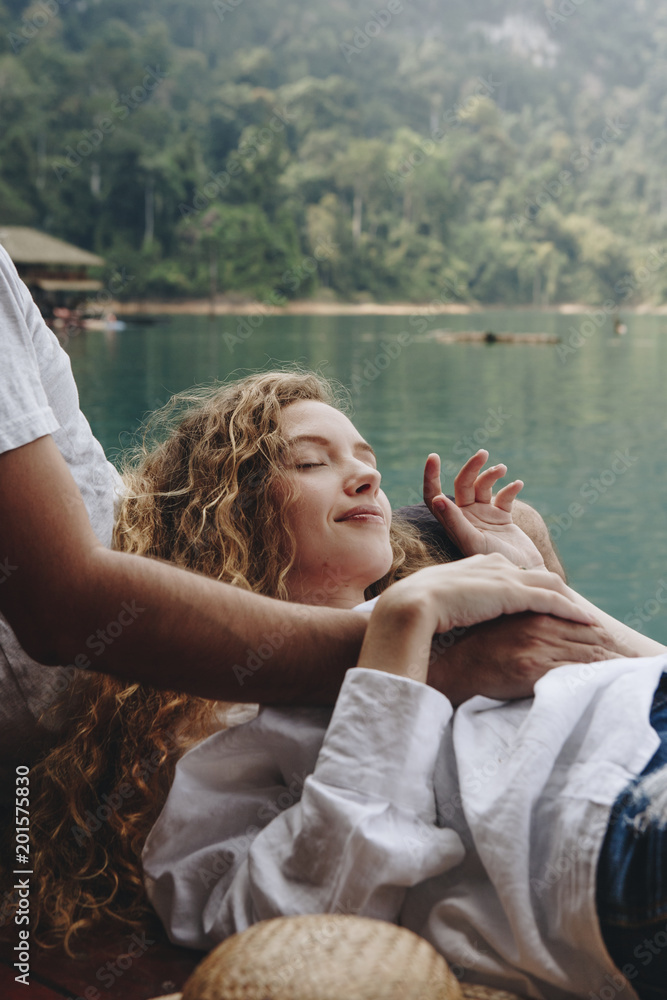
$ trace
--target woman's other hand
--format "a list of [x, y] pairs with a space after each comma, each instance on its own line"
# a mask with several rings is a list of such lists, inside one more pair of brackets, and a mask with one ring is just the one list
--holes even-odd
[[456, 626], [463, 626], [525, 611], [532, 611], [586, 624], [595, 623], [591, 612], [575, 603], [563, 581], [555, 574], [542, 569], [525, 569], [517, 567], [502, 555], [497, 553], [490, 555], [478, 555], [452, 563], [428, 567], [394, 584], [382, 594], [372, 614], [357, 666], [381, 670], [426, 681], [432, 636], [436, 633], [444, 633]]
[[442, 493], [440, 477], [440, 458], [436, 453], [429, 454], [424, 471], [424, 500], [431, 511], [445, 529], [450, 537], [465, 555], [500, 553], [518, 566], [529, 568], [545, 567], [543, 557], [531, 539], [512, 520], [512, 505], [524, 483], [518, 480], [503, 487], [494, 497], [493, 486], [508, 471], [505, 465], [496, 465], [482, 472], [482, 468], [489, 456], [487, 451], [481, 449], [465, 463], [455, 479], [455, 504]]

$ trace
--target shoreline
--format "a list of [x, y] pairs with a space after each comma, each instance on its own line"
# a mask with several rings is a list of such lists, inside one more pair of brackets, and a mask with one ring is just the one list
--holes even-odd
[[[438, 304], [433, 302], [417, 303], [398, 302], [394, 303], [351, 303], [310, 300], [294, 300], [283, 306], [270, 305], [256, 300], [218, 298], [213, 304], [209, 299], [173, 300], [162, 301], [154, 300], [115, 302], [109, 306], [117, 316], [132, 315], [200, 315], [221, 316], [230, 315], [353, 316], [412, 316], [463, 315], [501, 311], [538, 312], [546, 314], [572, 315], [593, 314], [600, 308], [579, 303], [566, 303], [550, 306], [519, 305], [515, 306], [460, 303]], [[653, 306], [647, 304], [631, 307], [619, 307], [617, 313], [640, 315], [667, 315], [667, 305]]]

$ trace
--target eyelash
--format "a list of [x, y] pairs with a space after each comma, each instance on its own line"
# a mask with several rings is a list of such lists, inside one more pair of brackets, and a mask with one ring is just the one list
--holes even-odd
[[326, 463], [303, 463], [301, 464], [297, 464], [296, 467], [298, 469], [306, 469], [323, 466]]

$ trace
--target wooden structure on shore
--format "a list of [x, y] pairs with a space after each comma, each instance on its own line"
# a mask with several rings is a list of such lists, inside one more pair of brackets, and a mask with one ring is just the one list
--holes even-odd
[[17, 268], [19, 274], [28, 287], [43, 315], [47, 318], [53, 317], [55, 308], [74, 310], [83, 300], [88, 299], [103, 288], [102, 282], [89, 276], [90, 269], [104, 266], [104, 259], [64, 241], [29, 227], [0, 225], [0, 241]]

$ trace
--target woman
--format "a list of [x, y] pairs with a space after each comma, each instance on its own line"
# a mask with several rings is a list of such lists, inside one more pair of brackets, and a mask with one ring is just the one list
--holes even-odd
[[[497, 554], [446, 566], [428, 566], [398, 582], [397, 552], [390, 539], [389, 510], [369, 446], [323, 394], [284, 395], [267, 420], [259, 400], [249, 424], [230, 423], [230, 438], [262, 456], [263, 463], [225, 480], [217, 504], [228, 503], [241, 533], [274, 524], [274, 549], [279, 565], [273, 592], [293, 600], [356, 608], [374, 588], [379, 591], [357, 669], [349, 672], [332, 716], [324, 709], [263, 710], [254, 721], [211, 737], [181, 760], [167, 804], [147, 842], [143, 857], [149, 895], [174, 942], [205, 948], [256, 921], [285, 913], [341, 911], [396, 920], [429, 938], [466, 978], [551, 1000], [602, 993], [621, 980], [602, 939], [610, 943], [627, 891], [604, 870], [617, 847], [614, 802], [655, 758], [660, 741], [648, 717], [665, 663], [665, 657], [555, 670], [538, 682], [534, 699], [506, 705], [475, 697], [455, 711], [448, 699], [427, 685], [432, 634], [527, 608], [590, 622], [591, 609], [544, 568], [536, 548], [511, 522], [511, 505], [522, 484], [512, 484], [491, 497], [504, 466], [481, 472], [485, 452], [468, 462], [456, 480], [459, 509], [441, 496], [433, 503], [465, 552], [499, 550], [517, 560], [519, 567]], [[263, 643], [240, 671], [270, 668], [270, 643]], [[652, 920], [660, 907], [647, 890], [639, 893], [638, 913]], [[649, 830], [651, 817], [634, 795], [635, 817]], [[653, 653], [663, 647], [636, 636], [635, 651]], [[260, 479], [267, 486], [259, 504], [253, 494]], [[642, 984], [642, 997], [662, 996]], [[625, 943], [614, 944], [614, 956], [623, 954]], [[639, 859], [632, 871], [650, 871]]]
[[[99, 675], [78, 674], [56, 702], [44, 723], [60, 731], [59, 741], [30, 773], [34, 799], [31, 815], [34, 864], [32, 907], [33, 929], [42, 944], [63, 942], [70, 953], [79, 934], [109, 920], [140, 928], [151, 915], [142, 884], [139, 857], [146, 836], [164, 803], [178, 756], [213, 730], [238, 718], [238, 712], [182, 694], [152, 690]], [[143, 443], [125, 469], [126, 497], [116, 526], [115, 546], [125, 551], [169, 560], [181, 566], [272, 597], [288, 598], [287, 578], [293, 571], [293, 539], [284, 521], [295, 487], [284, 466], [279, 421], [283, 409], [299, 399], [335, 403], [335, 394], [326, 382], [307, 372], [261, 374], [206, 392], [184, 393], [154, 418]], [[439, 561], [420, 541], [415, 532], [397, 523], [390, 528], [391, 560], [381, 566], [382, 586], [422, 566]], [[343, 582], [329, 573], [314, 601], [325, 604]], [[244, 665], [239, 665], [239, 700], [244, 700], [242, 688]]]

